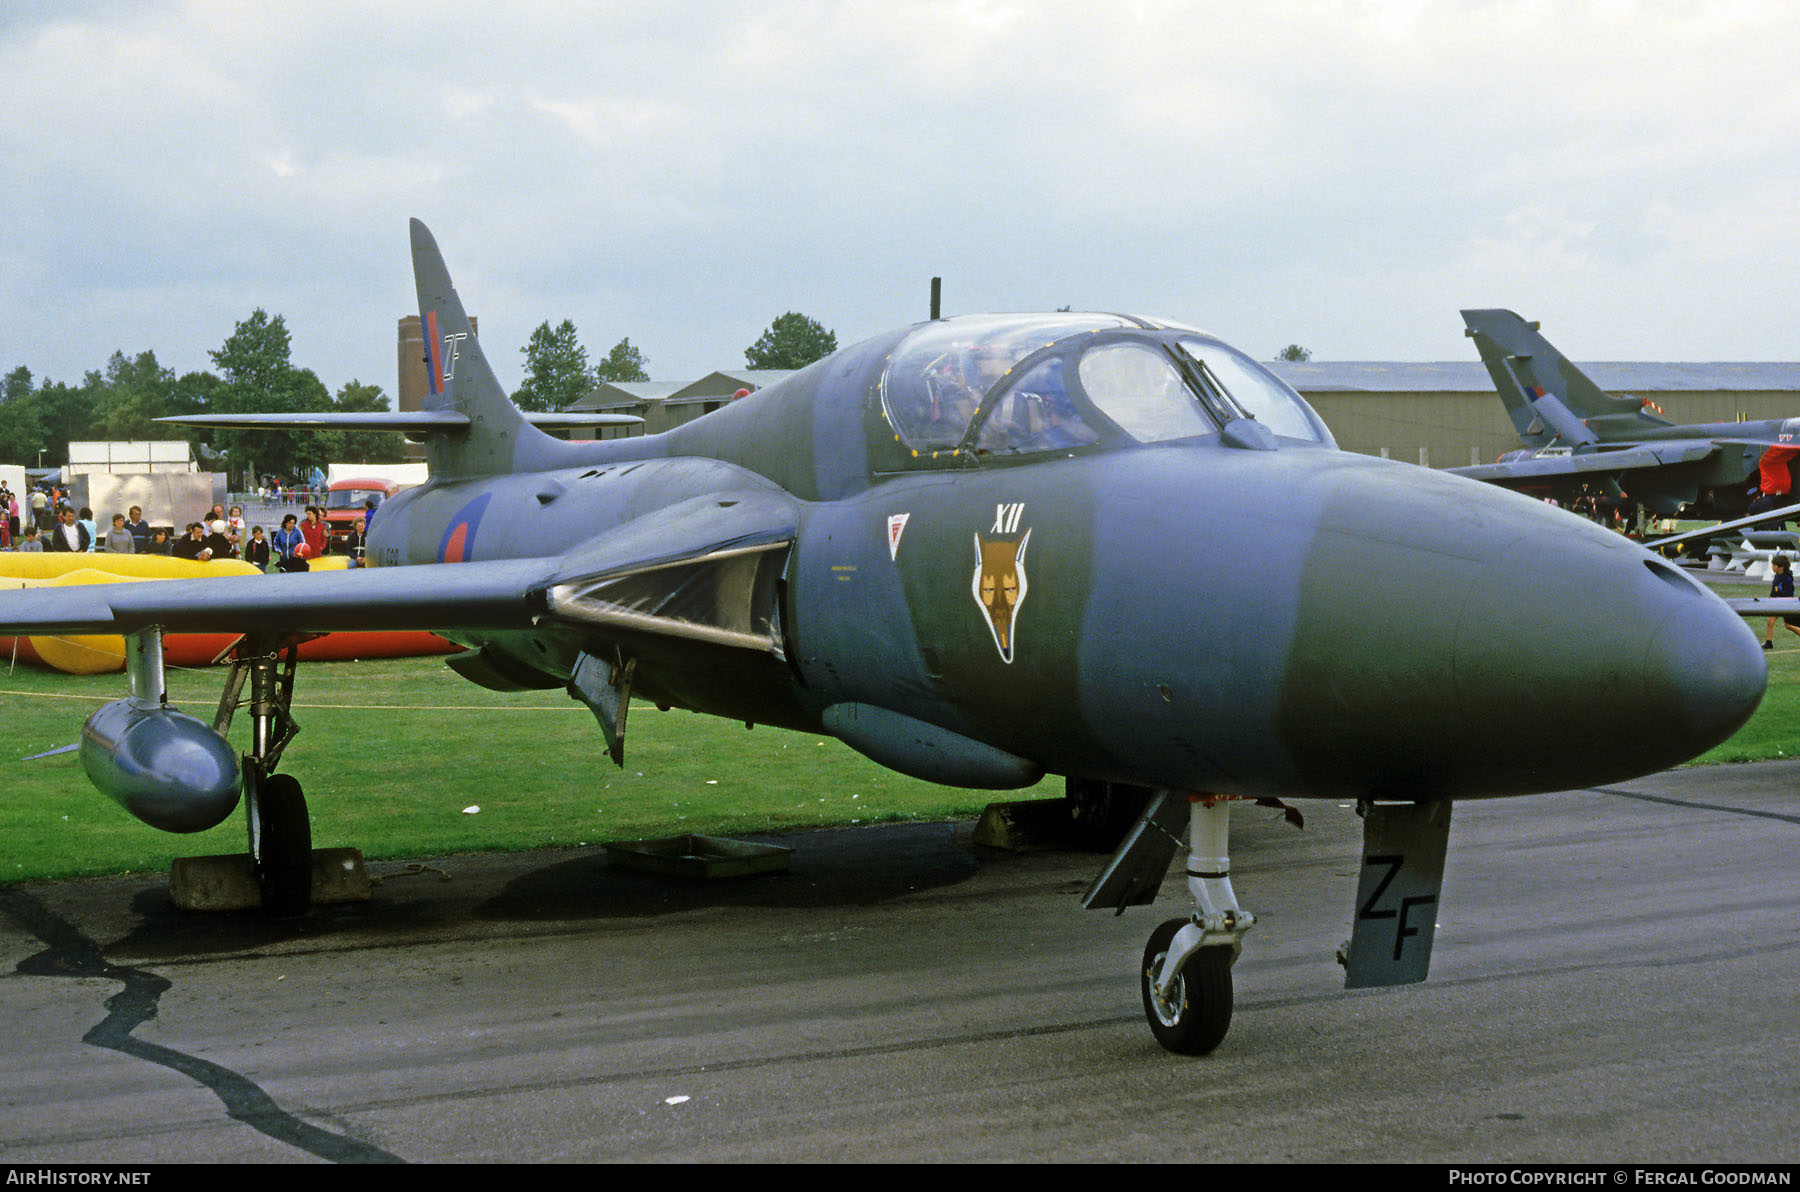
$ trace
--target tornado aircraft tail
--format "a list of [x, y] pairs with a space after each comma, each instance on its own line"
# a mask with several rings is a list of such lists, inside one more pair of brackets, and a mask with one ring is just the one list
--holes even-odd
[[1540, 334], [1537, 323], [1528, 322], [1509, 309], [1462, 310], [1466, 327], [1521, 439], [1533, 449], [1553, 445], [1573, 446], [1631, 438], [1648, 428], [1670, 424], [1645, 412], [1639, 399], [1609, 395], [1577, 368]]

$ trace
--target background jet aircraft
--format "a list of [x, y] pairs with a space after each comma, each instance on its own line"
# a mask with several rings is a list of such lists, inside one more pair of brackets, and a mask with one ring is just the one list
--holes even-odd
[[[622, 759], [630, 698], [826, 734], [905, 774], [974, 788], [1017, 789], [1047, 774], [1153, 792], [1147, 810], [1088, 895], [1089, 906], [1122, 908], [1152, 900], [1184, 830], [1194, 911], [1153, 933], [1138, 972], [1148, 1023], [1165, 1047], [1197, 1053], [1217, 1045], [1231, 1018], [1231, 965], [1253, 920], [1230, 886], [1226, 816], [1234, 797], [1357, 799], [1367, 826], [1347, 980], [1360, 986], [1424, 978], [1453, 800], [1607, 784], [1678, 763], [1730, 736], [1761, 700], [1766, 668], [1755, 638], [1717, 598], [1664, 560], [1541, 502], [1437, 472], [1339, 452], [1317, 414], [1266, 369], [1209, 334], [1161, 322], [1097, 313], [975, 316], [922, 323], [847, 348], [756, 394], [659, 436], [567, 443], [533, 430], [495, 381], [430, 234], [413, 222], [413, 257], [432, 382], [424, 411], [384, 421], [425, 439], [431, 480], [383, 504], [363, 571], [0, 593], [0, 632], [124, 632], [131, 694], [93, 714], [80, 753], [94, 784], [149, 823], [180, 832], [220, 823], [244, 794], [252, 855], [272, 910], [305, 908], [311, 835], [298, 782], [277, 767], [292, 730], [296, 636], [345, 628], [433, 628], [471, 648], [448, 663], [470, 681], [500, 690], [562, 687], [593, 710], [613, 761]], [[162, 682], [161, 633], [201, 629], [244, 634], [212, 724], [170, 708]], [[233, 415], [191, 420], [218, 426], [293, 424], [307, 416]], [[240, 703], [252, 724], [242, 756], [223, 736]]]
[[1800, 449], [1800, 419], [1678, 425], [1652, 414], [1639, 399], [1607, 395], [1541, 335], [1538, 328], [1508, 309], [1462, 310], [1466, 327], [1525, 446], [1494, 464], [1449, 469], [1458, 475], [1556, 499], [1567, 505], [1584, 496], [1629, 500], [1660, 517], [1672, 517], [1687, 507], [1695, 517], [1728, 519], [1745, 511], [1761, 465], [1780, 475], [1779, 493], [1792, 491], [1785, 472]]

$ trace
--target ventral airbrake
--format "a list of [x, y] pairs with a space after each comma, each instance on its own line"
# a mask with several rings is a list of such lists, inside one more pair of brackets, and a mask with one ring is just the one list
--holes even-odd
[[[1345, 963], [1353, 986], [1424, 978], [1454, 801], [1615, 783], [1683, 761], [1730, 736], [1762, 698], [1766, 667], [1755, 637], [1720, 600], [1673, 566], [1613, 534], [1518, 494], [1420, 468], [1341, 452], [1314, 411], [1268, 370], [1212, 335], [1162, 320], [1078, 313], [963, 316], [906, 327], [842, 350], [753, 395], [661, 435], [571, 444], [536, 431], [497, 385], [428, 230], [414, 222], [411, 249], [433, 383], [421, 413], [359, 416], [425, 441], [431, 479], [382, 505], [365, 570], [237, 580], [82, 587], [0, 594], [0, 631], [125, 633], [130, 695], [96, 712], [83, 733], [81, 760], [96, 785], [156, 827], [193, 831], [222, 821], [242, 798], [267, 905], [288, 913], [306, 906], [310, 836], [298, 781], [278, 766], [291, 732], [295, 638], [336, 629], [435, 629], [470, 648], [449, 662], [467, 680], [497, 690], [562, 689], [594, 711], [606, 752], [621, 760], [631, 699], [830, 735], [898, 772], [971, 788], [1016, 789], [1059, 774], [1084, 788], [1149, 792], [1146, 807], [1086, 896], [1091, 908], [1149, 904], [1183, 841], [1192, 911], [1156, 929], [1138, 971], [1149, 1027], [1169, 1049], [1194, 1054], [1217, 1046], [1231, 1019], [1232, 965], [1254, 920], [1229, 881], [1228, 808], [1242, 798], [1354, 800], [1365, 819], [1365, 848]], [[195, 630], [241, 633], [219, 712], [210, 723], [171, 708], [162, 684], [161, 635]], [[218, 416], [191, 420], [214, 426], [331, 424], [318, 416]], [[247, 750], [222, 735], [239, 704], [250, 709]]]

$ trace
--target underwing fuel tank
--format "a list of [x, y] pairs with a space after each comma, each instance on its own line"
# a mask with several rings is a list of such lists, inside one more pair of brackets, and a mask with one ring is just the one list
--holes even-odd
[[237, 757], [229, 743], [207, 723], [159, 701], [130, 697], [103, 705], [86, 721], [78, 753], [91, 783], [141, 821], [166, 832], [189, 833], [211, 829], [231, 814], [239, 799], [240, 781]]

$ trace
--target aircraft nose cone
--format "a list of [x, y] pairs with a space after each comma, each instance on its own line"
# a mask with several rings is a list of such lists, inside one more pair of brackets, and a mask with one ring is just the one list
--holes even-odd
[[1766, 667], [1755, 637], [1729, 607], [1677, 569], [1588, 526], [1558, 526], [1527, 537], [1495, 560], [1462, 609], [1456, 626], [1455, 697], [1470, 755], [1490, 775], [1541, 791], [1623, 780], [1681, 763], [1727, 739], [1755, 711], [1766, 683]]
[[[1670, 614], [1654, 636], [1645, 659], [1646, 687], [1658, 692], [1668, 712], [1670, 730], [1677, 734], [1677, 746], [1698, 753], [1725, 741], [1754, 713], [1766, 689], [1767, 665], [1758, 641], [1743, 620], [1726, 607], [1690, 615], [1686, 605]], [[1651, 562], [1651, 568], [1674, 570], [1671, 564]]]
[[1551, 791], [1622, 781], [1685, 761], [1728, 738], [1756, 710], [1767, 677], [1761, 649], [1747, 626], [1718, 598], [1668, 563], [1581, 519], [1510, 494], [1445, 477], [1402, 475], [1398, 482], [1362, 488], [1356, 522], [1340, 517], [1341, 531], [1317, 536], [1306, 572], [1342, 580], [1304, 599], [1284, 684], [1282, 736], [1309, 786], [1358, 795], [1469, 797]]

